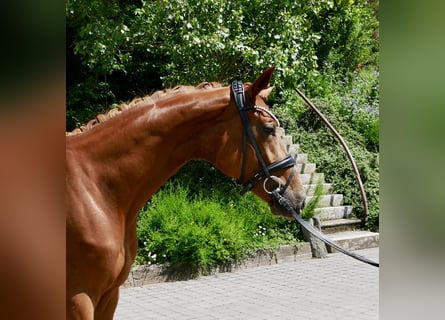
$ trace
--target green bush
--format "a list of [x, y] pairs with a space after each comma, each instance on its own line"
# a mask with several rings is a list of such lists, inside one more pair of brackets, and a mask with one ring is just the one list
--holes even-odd
[[108, 82], [99, 81], [93, 77], [88, 77], [85, 81], [74, 85], [67, 90], [67, 98], [66, 127], [69, 131], [86, 123], [90, 120], [95, 118], [97, 114], [106, 111], [110, 106], [109, 104], [116, 98], [111, 90]]
[[189, 189], [175, 182], [170, 181], [146, 205], [141, 211], [138, 220], [138, 231], [139, 247], [137, 263], [161, 263], [176, 266], [186, 267], [201, 272], [208, 272], [213, 266], [239, 260], [243, 258], [252, 251], [262, 248], [268, 248], [299, 241], [299, 228], [296, 222], [282, 219], [271, 215], [268, 206], [263, 202], [250, 194], [234, 199], [233, 195], [225, 196], [219, 191], [202, 196], [198, 195], [191, 196]]

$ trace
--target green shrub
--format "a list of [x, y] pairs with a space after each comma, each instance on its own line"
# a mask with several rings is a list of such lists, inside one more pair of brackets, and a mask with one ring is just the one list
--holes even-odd
[[70, 131], [86, 123], [90, 120], [95, 118], [97, 114], [103, 112], [109, 108], [111, 103], [115, 98], [109, 84], [94, 78], [95, 77], [89, 77], [84, 81], [67, 88], [67, 94], [66, 129]]
[[284, 244], [298, 242], [299, 228], [296, 222], [272, 216], [268, 207], [265, 203], [250, 194], [235, 200], [230, 195], [228, 198], [218, 191], [210, 196], [190, 196], [189, 190], [177, 183], [169, 182], [165, 187], [161, 189], [141, 211], [138, 220], [138, 232], [139, 246], [137, 263], [159, 263], [190, 268], [204, 273], [209, 271], [211, 267], [239, 260], [256, 249], [274, 247]]
[[340, 111], [349, 125], [364, 137], [366, 148], [371, 151], [378, 152], [379, 148], [379, 85], [378, 72], [372, 68], [365, 68], [359, 72], [353, 73], [352, 78], [347, 86], [338, 87], [339, 94], [342, 95], [341, 103], [338, 107]]

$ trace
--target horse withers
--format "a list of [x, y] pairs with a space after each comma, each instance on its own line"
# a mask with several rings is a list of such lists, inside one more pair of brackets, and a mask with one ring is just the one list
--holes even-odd
[[195, 87], [181, 86], [168, 90], [159, 91], [147, 97], [136, 99], [90, 121], [86, 126], [66, 135], [66, 210], [67, 262], [67, 319], [112, 319], [118, 302], [119, 288], [128, 276], [137, 251], [136, 223], [139, 210], [144, 204], [176, 171], [190, 160], [199, 159], [208, 161], [226, 175], [238, 180], [259, 197], [270, 204], [272, 214], [290, 217], [288, 213], [275, 203], [270, 194], [271, 189], [278, 188], [298, 212], [303, 205], [305, 196], [303, 187], [295, 170], [295, 162], [288, 154], [280, 136], [277, 132], [278, 120], [273, 116], [265, 102], [272, 89], [269, 84], [274, 68], [269, 68], [252, 83], [224, 87], [215, 83], [204, 83]]

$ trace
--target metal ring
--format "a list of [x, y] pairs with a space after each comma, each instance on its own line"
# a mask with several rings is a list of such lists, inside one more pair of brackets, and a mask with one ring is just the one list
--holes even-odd
[[269, 177], [264, 178], [263, 187], [264, 191], [268, 194], [272, 194], [272, 193], [274, 190], [270, 191], [266, 188], [266, 184], [269, 179], [274, 178], [273, 180], [278, 183], [278, 187], [275, 190], [280, 190], [282, 185], [281, 181], [277, 176], [273, 176], [273, 175]]

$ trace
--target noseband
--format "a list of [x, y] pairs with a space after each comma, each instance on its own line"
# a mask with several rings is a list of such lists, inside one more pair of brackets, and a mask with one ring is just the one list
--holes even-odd
[[[257, 142], [254, 136], [251, 125], [248, 118], [247, 111], [253, 110], [258, 111], [263, 111], [270, 115], [279, 125], [278, 119], [268, 110], [259, 106], [247, 106], [246, 104], [244, 87], [242, 81], [234, 81], [231, 86], [234, 96], [237, 108], [239, 112], [243, 126], [243, 158], [241, 171], [241, 175], [238, 181], [244, 186], [240, 193], [244, 194], [252, 189], [260, 180], [264, 179], [264, 188], [267, 193], [271, 194], [277, 192], [282, 195], [284, 194], [295, 174], [295, 165], [296, 163], [293, 157], [289, 155], [283, 159], [267, 165], [266, 164], [258, 146]], [[247, 152], [247, 140], [248, 138], [255, 151], [256, 155], [261, 167], [261, 170], [255, 173], [251, 179], [247, 182], [243, 184], [245, 171]], [[279, 184], [278, 188], [274, 190], [268, 190], [265, 183], [270, 179], [275, 181], [279, 179], [270, 173], [283, 169], [292, 168], [292, 172], [284, 185]]]

